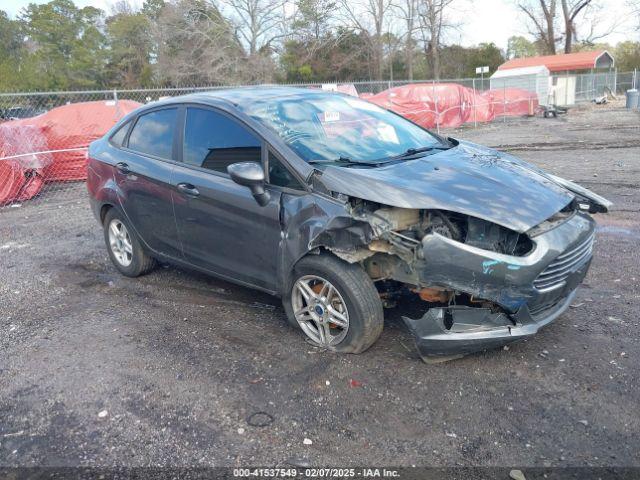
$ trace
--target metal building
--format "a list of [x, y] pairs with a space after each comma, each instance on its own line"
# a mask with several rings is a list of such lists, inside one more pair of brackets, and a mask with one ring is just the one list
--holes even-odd
[[539, 95], [540, 104], [572, 105], [579, 101], [588, 101], [606, 93], [607, 89], [616, 92], [616, 74], [614, 69], [615, 63], [614, 57], [606, 50], [592, 51], [555, 55], [512, 59], [501, 65], [495, 75], [500, 74], [503, 78], [518, 77], [517, 71], [528, 68], [537, 67], [544, 67], [550, 72], [549, 89], [548, 95], [543, 96]]
[[490, 89], [516, 88], [536, 93], [540, 104], [544, 106], [548, 104], [551, 79], [548, 68], [543, 66], [534, 66], [501, 70], [497, 70], [490, 78]]

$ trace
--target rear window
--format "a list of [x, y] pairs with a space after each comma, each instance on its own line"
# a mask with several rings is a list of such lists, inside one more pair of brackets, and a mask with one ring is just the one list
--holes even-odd
[[170, 108], [156, 111], [146, 114], [140, 116], [135, 124], [129, 137], [128, 148], [137, 152], [162, 158], [168, 159], [172, 159], [173, 143], [177, 113], [177, 108]]

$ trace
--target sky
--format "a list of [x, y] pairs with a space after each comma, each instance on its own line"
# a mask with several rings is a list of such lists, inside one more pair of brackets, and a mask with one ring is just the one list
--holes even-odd
[[[522, 17], [518, 12], [514, 0], [461, 0], [458, 4], [454, 15], [461, 25], [456, 31], [450, 33], [447, 40], [467, 46], [474, 45], [483, 42], [493, 42], [502, 49], [506, 49], [508, 38], [514, 35], [528, 35], [527, 29]], [[602, 28], [607, 29], [608, 24], [613, 21], [618, 21], [616, 31], [602, 40], [613, 44], [632, 38], [639, 38], [637, 33], [631, 34], [635, 19], [629, 15], [629, 8], [624, 0], [600, 0], [604, 7], [602, 11]], [[6, 11], [13, 17], [25, 6], [30, 3], [46, 3], [47, 0], [0, 0], [0, 8]], [[114, 0], [73, 0], [80, 7], [91, 5], [102, 9], [108, 12]], [[142, 0], [129, 1], [135, 6], [140, 6]]]

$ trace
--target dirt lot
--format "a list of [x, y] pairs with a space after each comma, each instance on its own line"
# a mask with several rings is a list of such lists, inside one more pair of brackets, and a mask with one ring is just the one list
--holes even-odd
[[82, 185], [47, 193], [39, 200], [0, 212], [0, 466], [35, 465], [227, 466], [304, 464], [346, 466], [388, 465], [640, 466], [640, 288], [640, 116], [611, 105], [574, 110], [562, 120], [524, 119], [454, 132], [457, 136], [507, 150], [553, 172], [576, 181], [615, 202], [614, 212], [598, 217], [599, 229], [594, 264], [570, 311], [529, 341], [436, 366], [420, 362], [397, 309], [389, 311], [382, 338], [361, 356], [340, 356], [316, 349], [285, 323], [283, 310], [275, 298], [191, 272], [165, 267], [135, 281], [118, 275], [108, 260], [100, 229], [89, 213]]

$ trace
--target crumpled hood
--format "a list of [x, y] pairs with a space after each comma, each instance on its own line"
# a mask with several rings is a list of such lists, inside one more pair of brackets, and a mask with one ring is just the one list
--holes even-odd
[[466, 142], [461, 142], [456, 147], [415, 160], [406, 161], [378, 168], [346, 168], [330, 166], [324, 170], [321, 180], [329, 190], [391, 206], [418, 209], [439, 209], [465, 214], [495, 223], [519, 232], [524, 232], [537, 225], [562, 209], [574, 198], [573, 194], [553, 181], [537, 168], [508, 154]]

